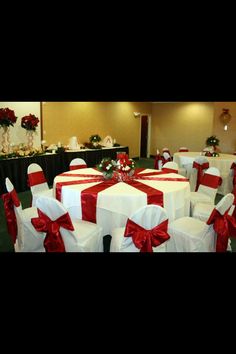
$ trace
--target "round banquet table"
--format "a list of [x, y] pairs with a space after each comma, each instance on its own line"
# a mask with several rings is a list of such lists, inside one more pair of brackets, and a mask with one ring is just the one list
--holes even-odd
[[[227, 154], [223, 154], [221, 152], [219, 157], [213, 157], [205, 156], [209, 162], [209, 167], [215, 167], [219, 169], [221, 177], [222, 177], [222, 185], [219, 187], [218, 192], [220, 194], [225, 195], [228, 193], [232, 192], [233, 187], [232, 183], [232, 179], [230, 176], [230, 168], [232, 164], [236, 159], [236, 155]], [[173, 157], [173, 161], [177, 163], [179, 167], [183, 167], [187, 169], [188, 172], [191, 168], [193, 162], [196, 157], [201, 155], [201, 153], [199, 152], [176, 152]]]
[[138, 209], [148, 204], [157, 204], [162, 206], [166, 209], [168, 216], [170, 222], [178, 218], [189, 215], [190, 203], [190, 188], [189, 181], [182, 176], [174, 173], [164, 173], [160, 171], [149, 169], [136, 169], [132, 180], [127, 182], [117, 182], [117, 180], [104, 180], [102, 173], [93, 168], [85, 168], [66, 172], [55, 177], [53, 188], [54, 196], [61, 201], [69, 213], [72, 219], [81, 219], [96, 223], [103, 228], [103, 235], [111, 234], [112, 229], [125, 226], [128, 218]]

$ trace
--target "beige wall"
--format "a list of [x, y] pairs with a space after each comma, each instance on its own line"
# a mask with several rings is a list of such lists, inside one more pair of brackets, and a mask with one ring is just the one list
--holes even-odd
[[[222, 152], [229, 153], [234, 153], [235, 150], [236, 152], [236, 102], [215, 102], [214, 105], [214, 120], [213, 131], [216, 136], [220, 139], [220, 143], [219, 147]], [[223, 108], [227, 108], [231, 111], [228, 112], [232, 115], [232, 119], [228, 125], [228, 130], [224, 132], [224, 126], [221, 122], [219, 118]]]
[[47, 141], [47, 145], [60, 141], [62, 144], [67, 145], [71, 136], [76, 136], [80, 143], [88, 142], [91, 135], [98, 134], [103, 138], [110, 134], [119, 144], [129, 146], [130, 157], [134, 157], [139, 156], [140, 132], [140, 119], [134, 118], [133, 112], [152, 114], [152, 104], [148, 102], [47, 102], [42, 105], [43, 127], [43, 138]]
[[190, 151], [201, 151], [205, 146], [205, 141], [208, 136], [212, 135], [214, 111], [214, 104], [207, 102], [178, 102], [176, 103], [157, 103], [153, 104], [152, 115], [151, 153], [151, 154], [155, 155], [157, 147], [160, 151], [164, 147], [169, 147], [172, 154], [177, 151], [178, 151], [179, 147], [184, 146], [188, 147]]

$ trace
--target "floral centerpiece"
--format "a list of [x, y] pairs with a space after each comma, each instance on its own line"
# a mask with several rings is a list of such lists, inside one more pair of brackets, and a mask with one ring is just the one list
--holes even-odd
[[97, 169], [101, 172], [103, 173], [104, 177], [108, 179], [111, 178], [112, 178], [113, 174], [116, 169], [116, 161], [115, 161], [108, 157], [104, 157], [101, 162], [97, 165]]
[[133, 159], [129, 159], [128, 155], [125, 153], [121, 153], [117, 155], [117, 160], [115, 161], [108, 157], [102, 159], [102, 161], [97, 165], [97, 169], [104, 174], [104, 178], [108, 179], [113, 177], [119, 181], [125, 181], [130, 179], [134, 172], [135, 166], [135, 162]]
[[215, 147], [219, 145], [220, 140], [214, 135], [209, 137], [206, 139], [206, 144], [207, 146], [211, 146]]
[[39, 120], [35, 115], [31, 114], [28, 115], [21, 118], [21, 127], [27, 130], [26, 134], [28, 139], [28, 148], [31, 149], [33, 148], [33, 132], [35, 132], [39, 122]]
[[38, 126], [39, 120], [35, 115], [31, 114], [30, 114], [27, 116], [22, 117], [21, 122], [21, 127], [27, 130], [31, 130], [35, 131], [37, 126]]
[[14, 125], [16, 122], [17, 118], [15, 115], [14, 110], [12, 110], [8, 108], [1, 108], [0, 111], [0, 126], [3, 127], [2, 142], [2, 152], [8, 154], [10, 150], [10, 144], [9, 127]]
[[216, 147], [219, 145], [220, 141], [215, 135], [211, 136], [206, 139], [206, 144], [207, 146], [203, 151], [206, 156], [211, 156], [215, 157], [219, 156], [220, 149]]

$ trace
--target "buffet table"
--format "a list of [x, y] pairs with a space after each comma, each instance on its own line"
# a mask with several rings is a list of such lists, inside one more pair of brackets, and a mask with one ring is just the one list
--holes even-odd
[[6, 192], [5, 185], [5, 178], [8, 177], [12, 182], [17, 192], [21, 192], [29, 190], [27, 182], [27, 168], [32, 163], [36, 163], [41, 166], [45, 174], [48, 184], [52, 185], [55, 176], [65, 171], [69, 170], [69, 164], [71, 160], [77, 157], [83, 158], [86, 162], [88, 167], [94, 167], [104, 157], [110, 157], [115, 160], [117, 152], [121, 151], [129, 153], [129, 148], [124, 146], [119, 147], [96, 149], [87, 149], [57, 153], [48, 153], [41, 155], [37, 155], [29, 157], [25, 157], [4, 159], [0, 159], [0, 195]]
[[125, 226], [127, 220], [137, 209], [148, 204], [157, 204], [163, 206], [166, 210], [170, 222], [180, 217], [189, 215], [190, 199], [190, 186], [188, 180], [182, 176], [174, 173], [165, 174], [160, 171], [148, 169], [136, 169], [135, 174], [131, 181], [121, 182], [115, 179], [105, 180], [100, 172], [92, 168], [88, 168], [77, 170], [69, 171], [57, 176], [54, 180], [53, 191], [56, 198], [61, 201], [68, 211], [72, 218], [77, 218], [89, 221], [94, 222], [103, 227], [103, 235], [111, 234], [111, 230], [116, 227], [121, 227]]
[[[213, 157], [205, 156], [209, 162], [209, 167], [215, 167], [219, 169], [222, 179], [222, 185], [218, 188], [218, 193], [224, 195], [231, 192], [233, 187], [232, 184], [232, 179], [229, 174], [230, 172], [230, 168], [232, 164], [236, 159], [236, 155], [227, 154], [223, 154], [221, 152], [219, 157]], [[196, 157], [201, 155], [201, 153], [199, 152], [181, 152], [183, 153], [177, 152], [179, 153], [175, 153], [173, 157], [173, 161], [177, 163], [179, 167], [183, 167], [188, 169], [192, 167], [193, 162]]]

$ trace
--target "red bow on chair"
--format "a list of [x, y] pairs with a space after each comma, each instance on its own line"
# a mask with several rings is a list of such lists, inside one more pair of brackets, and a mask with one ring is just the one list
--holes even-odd
[[233, 190], [232, 192], [235, 196], [236, 194], [236, 163], [232, 163], [231, 168], [233, 171]]
[[134, 243], [136, 247], [140, 249], [140, 252], [153, 252], [153, 251], [152, 247], [156, 247], [166, 241], [170, 238], [169, 234], [167, 233], [168, 221], [168, 220], [163, 221], [163, 222], [152, 229], [151, 230], [147, 230], [142, 227], [134, 222], [132, 220], [128, 219], [124, 235], [126, 237], [132, 237], [133, 243]]
[[208, 169], [209, 167], [209, 162], [208, 162], [201, 164], [198, 163], [194, 161], [193, 164], [193, 168], [196, 168], [197, 170], [197, 179], [195, 191], [197, 191], [203, 175], [203, 170]]
[[60, 217], [54, 221], [52, 220], [40, 210], [38, 209], [39, 218], [32, 218], [31, 221], [33, 225], [38, 232], [47, 232], [44, 242], [44, 246], [46, 250], [46, 252], [65, 252], [65, 248], [63, 240], [59, 230], [60, 230], [60, 227], [73, 231], [74, 229], [71, 219], [68, 213], [65, 214]]
[[236, 221], [233, 217], [228, 214], [228, 210], [226, 211], [224, 215], [221, 215], [217, 209], [214, 209], [207, 222], [208, 225], [213, 224], [213, 227], [216, 233], [217, 233], [216, 252], [226, 252], [228, 244], [228, 239], [230, 235], [230, 229], [232, 228], [236, 229]]
[[4, 207], [5, 214], [7, 225], [8, 232], [10, 235], [14, 244], [15, 244], [17, 236], [17, 231], [18, 233], [17, 227], [16, 214], [15, 216], [14, 206], [19, 207], [20, 206], [20, 202], [17, 195], [15, 190], [13, 188], [13, 191], [8, 193], [3, 194], [2, 196]]

